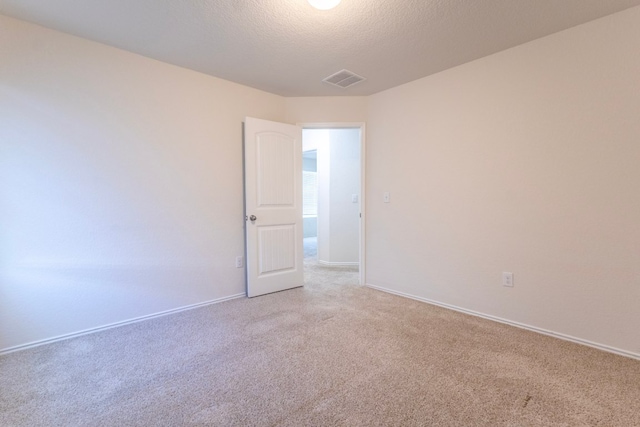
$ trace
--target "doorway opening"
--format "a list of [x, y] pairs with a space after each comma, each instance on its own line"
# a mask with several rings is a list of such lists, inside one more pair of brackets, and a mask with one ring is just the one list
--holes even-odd
[[303, 151], [302, 155], [304, 263], [305, 284], [321, 285], [360, 284], [364, 283], [363, 248], [363, 193], [363, 124], [350, 125], [303, 125], [302, 138]]

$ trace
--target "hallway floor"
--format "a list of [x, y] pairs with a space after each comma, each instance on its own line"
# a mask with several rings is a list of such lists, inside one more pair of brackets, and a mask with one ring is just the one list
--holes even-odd
[[359, 286], [359, 270], [358, 266], [330, 266], [319, 264], [317, 257], [317, 237], [308, 237], [304, 239], [304, 258], [305, 284], [338, 284]]

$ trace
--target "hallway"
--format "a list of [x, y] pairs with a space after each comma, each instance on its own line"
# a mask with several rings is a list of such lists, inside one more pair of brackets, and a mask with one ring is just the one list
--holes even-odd
[[358, 266], [330, 266], [319, 264], [317, 257], [317, 237], [308, 237], [304, 239], [304, 259], [305, 285], [334, 285], [359, 286], [359, 270]]

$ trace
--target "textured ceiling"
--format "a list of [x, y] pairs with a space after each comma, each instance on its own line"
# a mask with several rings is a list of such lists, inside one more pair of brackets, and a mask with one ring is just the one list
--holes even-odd
[[[232, 81], [285, 96], [352, 95], [369, 95], [591, 20], [640, 4], [640, 0], [346, 0], [332, 11], [317, 11], [303, 0], [0, 0], [0, 13]], [[322, 82], [323, 78], [345, 68], [367, 78], [364, 82], [344, 90]]]

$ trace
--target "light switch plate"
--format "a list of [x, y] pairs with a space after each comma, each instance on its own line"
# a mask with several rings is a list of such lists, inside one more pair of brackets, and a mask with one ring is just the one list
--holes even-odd
[[511, 272], [503, 272], [502, 274], [502, 278], [503, 286], [508, 287], [512, 287], [514, 286], [513, 281], [513, 273]]

